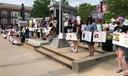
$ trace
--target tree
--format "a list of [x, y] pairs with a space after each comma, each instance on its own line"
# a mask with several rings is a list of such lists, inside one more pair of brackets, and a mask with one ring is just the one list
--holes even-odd
[[69, 5], [69, 1], [67, 0], [62, 0], [62, 3], [66, 5]]
[[115, 18], [119, 16], [121, 16], [128, 17], [128, 11], [127, 13], [128, 7], [128, 0], [106, 0], [107, 6], [108, 4], [108, 9], [109, 13], [107, 13], [106, 18], [111, 18], [109, 17], [113, 18], [111, 17]]
[[50, 4], [50, 0], [35, 0], [34, 3], [33, 8], [31, 14], [32, 17], [45, 17], [49, 16], [49, 10], [48, 5]]
[[91, 15], [92, 11], [94, 11], [96, 7], [96, 6], [86, 3], [82, 4], [81, 3], [78, 9], [78, 15], [83, 19], [84, 19]]

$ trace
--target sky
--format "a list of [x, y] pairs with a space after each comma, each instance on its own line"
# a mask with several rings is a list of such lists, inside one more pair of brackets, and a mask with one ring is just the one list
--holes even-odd
[[[12, 4], [21, 5], [23, 2], [25, 6], [32, 6], [34, 1], [35, 0], [0, 0], [0, 3], [7, 3]], [[101, 0], [69, 0], [70, 5], [75, 6], [79, 5], [80, 3], [84, 3], [85, 2], [90, 3], [94, 5], [99, 4]]]

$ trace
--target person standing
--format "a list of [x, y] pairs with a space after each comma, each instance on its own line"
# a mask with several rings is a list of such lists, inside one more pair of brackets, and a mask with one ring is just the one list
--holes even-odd
[[[126, 69], [125, 63], [126, 65], [124, 58], [126, 50], [126, 48], [118, 45], [115, 45], [115, 50], [114, 48], [117, 58], [117, 65], [118, 63], [116, 72], [119, 73], [123, 71], [123, 67], [122, 69], [123, 65]], [[117, 26], [114, 28], [114, 32], [122, 33], [126, 33], [128, 29], [123, 25], [122, 24], [124, 20], [123, 18], [118, 17], [116, 21]], [[127, 76], [128, 74], [126, 75]]]
[[[87, 19], [86, 26], [84, 30], [87, 31], [92, 32], [92, 38], [93, 36], [93, 32], [97, 31], [96, 23], [95, 22], [92, 18], [93, 17], [88, 17]], [[89, 56], [93, 56], [95, 52], [94, 43], [93, 41], [89, 42], [87, 40], [87, 43], [89, 50], [90, 53]]]
[[69, 25], [67, 26], [72, 26], [67, 28], [67, 35], [71, 37], [70, 38], [69, 41], [68, 41], [70, 45], [70, 49], [69, 50], [74, 53], [77, 53], [78, 51], [78, 47], [77, 34], [77, 26], [78, 28], [77, 21], [75, 19], [72, 24], [72, 25], [73, 26]]
[[[78, 24], [76, 20], [74, 20], [73, 23], [72, 28], [72, 32], [75, 33], [76, 33], [76, 37], [78, 38]], [[74, 40], [73, 42], [74, 46], [74, 48], [72, 52], [77, 53], [78, 51], [78, 40]]]
[[[102, 27], [103, 23], [102, 25], [102, 19], [101, 21], [100, 19], [96, 21], [97, 30], [98, 32], [102, 32], [103, 30], [103, 25]], [[98, 47], [101, 47], [101, 43], [99, 41], [98, 45], [99, 43]], [[104, 20], [104, 22], [105, 22], [105, 21]]]

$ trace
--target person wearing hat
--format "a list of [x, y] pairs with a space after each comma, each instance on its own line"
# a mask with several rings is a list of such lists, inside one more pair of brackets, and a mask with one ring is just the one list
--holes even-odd
[[[124, 56], [125, 56], [124, 65], [125, 71], [124, 76], [128, 76], [128, 48], [125, 47], [124, 51], [125, 49]], [[125, 21], [123, 23], [122, 29], [124, 29], [125, 33], [128, 34], [128, 20], [126, 18]]]
[[[127, 71], [126, 61], [124, 59], [125, 54], [127, 52], [125, 47], [119, 46], [119, 45], [115, 45], [115, 52], [116, 52], [116, 56], [117, 56], [117, 63], [118, 63], [118, 67], [116, 72], [119, 73], [123, 71], [122, 67], [124, 66]], [[119, 33], [127, 33], [128, 30], [128, 28], [127, 29], [125, 25], [123, 25], [124, 20], [123, 17], [119, 17], [116, 19], [116, 24], [118, 25], [114, 28], [114, 32], [119, 32]], [[127, 72], [126, 71], [124, 76], [128, 76], [128, 71]], [[126, 74], [127, 74], [127, 75]]]

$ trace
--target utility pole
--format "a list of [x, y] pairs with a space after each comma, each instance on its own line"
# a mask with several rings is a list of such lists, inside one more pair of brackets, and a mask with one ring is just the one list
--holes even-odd
[[100, 2], [100, 8], [101, 6], [100, 12], [103, 12], [103, 1]]
[[62, 19], [61, 21], [62, 17], [61, 14], [62, 16], [62, 0], [60, 0], [59, 5], [59, 35], [61, 33], [61, 29], [62, 25], [61, 26], [62, 22], [61, 23]]

